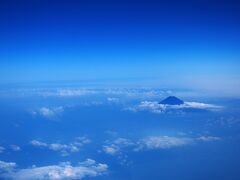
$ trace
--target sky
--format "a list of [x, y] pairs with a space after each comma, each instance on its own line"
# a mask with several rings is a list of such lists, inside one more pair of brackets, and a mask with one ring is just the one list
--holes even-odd
[[[95, 0], [0, 0], [0, 179], [47, 180], [87, 179], [106, 180], [132, 179], [141, 180], [149, 179], [210, 180], [240, 180], [240, 174], [240, 67], [240, 0], [232, 0]], [[162, 101], [170, 95], [172, 99], [179, 98], [182, 103], [178, 104]]]
[[66, 1], [60, 0], [0, 0], [0, 84], [16, 83], [86, 81], [106, 81], [110, 84], [133, 84], [145, 86], [204, 89], [232, 95], [239, 95], [240, 89], [240, 73], [239, 69], [240, 45], [240, 2], [230, 0], [224, 0], [166, 1], [141, 0], [135, 1], [104, 1], [70, 0]]

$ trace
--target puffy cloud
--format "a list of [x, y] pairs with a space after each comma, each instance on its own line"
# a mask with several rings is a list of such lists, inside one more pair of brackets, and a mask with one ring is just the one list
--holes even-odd
[[46, 147], [49, 146], [45, 143], [37, 140], [32, 140], [30, 143], [35, 146], [42, 147]]
[[159, 104], [159, 102], [153, 101], [141, 101], [139, 105], [131, 107], [125, 108], [125, 110], [127, 110], [135, 112], [145, 110], [147, 110], [154, 113], [162, 113], [171, 110], [176, 110], [193, 109], [198, 109], [209, 110], [214, 111], [219, 110], [223, 108], [222, 106], [219, 106], [211, 104], [196, 102], [184, 102], [184, 104], [178, 105], [173, 105]]
[[37, 115], [37, 114], [47, 118], [51, 118], [54, 117], [59, 114], [63, 112], [64, 110], [65, 109], [61, 106], [57, 107], [53, 107], [53, 108], [46, 107], [42, 107], [37, 110], [33, 111], [32, 112], [33, 115]]
[[0, 162], [0, 171], [2, 168], [5, 172], [0, 174], [0, 177], [8, 179], [29, 180], [36, 180], [34, 179], [43, 180], [63, 180], [82, 179], [86, 177], [94, 177], [102, 175], [106, 173], [108, 169], [108, 165], [106, 164], [97, 163], [96, 161], [91, 159], [87, 159], [86, 161], [78, 163], [76, 166], [72, 166], [71, 163], [67, 162], [61, 163], [57, 165], [53, 165], [45, 166], [38, 167], [34, 166], [30, 168], [22, 169], [17, 169], [15, 163], [9, 163], [1, 161]]
[[105, 145], [107, 146], [103, 146], [103, 150], [106, 154], [113, 155], [117, 154], [119, 151], [119, 147], [118, 147], [115, 145]]
[[58, 151], [62, 153], [61, 154], [62, 156], [66, 156], [73, 152], [79, 152], [82, 146], [91, 142], [91, 140], [85, 137], [77, 137], [74, 142], [68, 144], [52, 143], [47, 143], [36, 140], [33, 140], [29, 143], [36, 147], [48, 148], [49, 149], [54, 151]]
[[122, 151], [121, 153], [122, 148], [127, 148], [125, 147], [133, 146], [134, 144], [131, 140], [124, 138], [118, 138], [112, 141], [106, 141], [106, 145], [104, 145], [102, 149], [106, 154], [113, 155], [121, 155]]

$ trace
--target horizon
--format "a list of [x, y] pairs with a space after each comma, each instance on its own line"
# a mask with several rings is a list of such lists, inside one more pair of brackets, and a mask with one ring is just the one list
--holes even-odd
[[240, 54], [238, 50], [240, 46], [239, 25], [238, 21], [240, 14], [238, 10], [239, 4], [234, 1], [153, 1], [118, 1], [114, 2], [106, 1], [99, 2], [95, 1], [43, 1], [1, 1], [1, 21], [2, 27], [0, 37], [0, 84], [51, 82], [88, 81], [96, 80], [119, 84], [128, 84], [128, 79], [132, 80], [131, 84], [137, 84], [140, 80], [143, 86], [182, 88], [191, 88], [199, 90], [213, 90], [218, 94], [239, 95], [240, 89], [240, 82], [239, 63]]

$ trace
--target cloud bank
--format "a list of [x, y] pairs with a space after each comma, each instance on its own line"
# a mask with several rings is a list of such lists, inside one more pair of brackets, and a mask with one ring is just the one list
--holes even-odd
[[196, 109], [213, 111], [217, 111], [222, 109], [224, 107], [211, 104], [196, 102], [184, 102], [184, 104], [178, 105], [173, 105], [159, 104], [158, 102], [154, 101], [141, 101], [139, 105], [126, 108], [125, 110], [134, 111], [132, 112], [142, 111], [146, 110], [155, 113], [163, 113], [167, 111], [176, 110], [192, 109]]
[[209, 136], [191, 137], [184, 137], [164, 136], [149, 136], [137, 140], [133, 140], [122, 138], [118, 138], [115, 140], [106, 142], [106, 145], [103, 146], [103, 152], [110, 155], [117, 155], [121, 154], [124, 149], [129, 148], [130, 148], [130, 151], [138, 152], [140, 151], [153, 150], [157, 150], [174, 148], [189, 145], [194, 143], [203, 142], [219, 141], [221, 138], [213, 136]]
[[94, 177], [102, 175], [106, 173], [108, 169], [108, 165], [106, 164], [98, 163], [94, 160], [90, 159], [87, 159], [86, 161], [78, 163], [76, 166], [72, 166], [70, 162], [66, 162], [55, 165], [43, 166], [39, 167], [33, 166], [29, 168], [23, 169], [17, 169], [16, 167], [16, 163], [12, 162], [8, 162], [0, 161], [0, 173], [1, 171], [0, 177], [7, 179], [16, 180], [14, 179], [23, 180], [37, 180], [35, 179], [42, 180], [65, 180], [82, 179], [88, 177]]

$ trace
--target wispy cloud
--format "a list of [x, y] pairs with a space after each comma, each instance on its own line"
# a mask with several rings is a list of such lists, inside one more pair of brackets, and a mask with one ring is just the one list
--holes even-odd
[[119, 103], [120, 99], [115, 97], [108, 97], [107, 100], [108, 102], [113, 103]]
[[67, 156], [71, 153], [75, 152], [79, 152], [82, 147], [83, 146], [91, 142], [91, 140], [85, 137], [77, 137], [74, 142], [66, 144], [56, 143], [48, 143], [36, 140], [33, 140], [29, 143], [32, 145], [36, 147], [42, 148], [46, 148], [55, 151], [60, 152], [62, 156]]
[[220, 137], [210, 136], [190, 137], [180, 136], [148, 136], [146, 137], [135, 140], [133, 140], [122, 138], [117, 138], [116, 140], [110, 141], [106, 141], [106, 143], [103, 147], [103, 152], [110, 155], [117, 155], [121, 154], [124, 149], [129, 148], [130, 151], [139, 152], [137, 151], [154, 150], [167, 149], [179, 147], [188, 145], [200, 142], [203, 142], [218, 141], [222, 139]]
[[208, 136], [199, 136], [201, 137], [197, 138], [197, 140], [204, 141], [204, 142], [215, 141], [221, 140], [221, 138], [220, 137]]
[[112, 97], [119, 96], [125, 96], [125, 97], [141, 99], [146, 98], [158, 98], [170, 95], [174, 92], [168, 90], [153, 88], [98, 88], [76, 87], [72, 87], [71, 85], [67, 87], [65, 86], [61, 87], [41, 88], [17, 88], [11, 89], [7, 91], [1, 90], [1, 95], [10, 96], [12, 95], [17, 96], [33, 96], [54, 97], [80, 97], [94, 95], [99, 95], [114, 96]]
[[34, 166], [30, 168], [22, 169], [17, 169], [16, 167], [16, 163], [12, 162], [6, 162], [0, 161], [0, 177], [7, 179], [16, 180], [14, 179], [23, 180], [36, 180], [34, 179], [43, 180], [63, 180], [82, 179], [88, 177], [94, 177], [102, 175], [106, 173], [108, 169], [108, 165], [106, 164], [98, 163], [94, 160], [90, 159], [87, 159], [86, 161], [78, 163], [76, 166], [72, 166], [70, 162], [66, 162], [55, 165], [43, 166], [38, 167]]
[[150, 137], [144, 138], [137, 142], [137, 146], [134, 150], [136, 151], [145, 150], [164, 149], [165, 149], [182, 146], [189, 144], [191, 144], [193, 141], [193, 139], [191, 138], [173, 137], [167, 136], [154, 136]]
[[77, 89], [63, 89], [57, 90], [56, 95], [62, 97], [67, 97], [78, 96], [82, 96], [96, 94], [96, 90], [91, 89], [79, 88]]
[[21, 147], [17, 145], [10, 145], [10, 148], [14, 151], [21, 151]]

